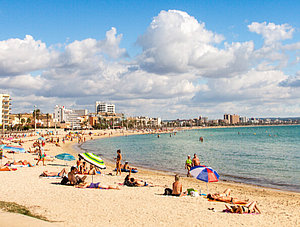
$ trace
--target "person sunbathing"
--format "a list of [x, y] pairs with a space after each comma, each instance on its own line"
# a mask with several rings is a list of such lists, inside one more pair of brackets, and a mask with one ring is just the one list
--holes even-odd
[[39, 176], [44, 177], [54, 177], [59, 176], [57, 177], [62, 177], [67, 174], [67, 172], [65, 168], [63, 168], [62, 171], [58, 172], [51, 172], [45, 171]]
[[96, 175], [97, 173], [97, 171], [95, 167], [93, 166], [95, 165], [90, 165], [90, 169], [88, 170], [88, 174], [91, 175]]
[[96, 183], [92, 183], [82, 182], [83, 183], [78, 183], [80, 184], [74, 186], [77, 188], [87, 188], [102, 189], [111, 189], [120, 190], [120, 188], [118, 186], [108, 185], [101, 184], [100, 182]]
[[121, 165], [121, 169], [130, 170], [130, 169], [135, 170], [137, 170], [137, 168], [130, 167], [127, 161], [126, 161], [124, 165]]
[[19, 160], [17, 163], [16, 161], [12, 162], [8, 161], [5, 165], [5, 166], [18, 165], [28, 165], [29, 167], [33, 167], [33, 165], [29, 162], [27, 160], [21, 161], [23, 160]]
[[248, 213], [256, 213], [256, 210], [260, 215], [261, 213], [261, 212], [257, 206], [257, 203], [255, 201], [251, 201], [253, 202], [250, 202], [243, 206], [239, 205], [230, 206], [229, 208], [229, 206], [225, 204], [226, 210], [232, 213], [241, 213], [239, 214]]
[[207, 197], [208, 199], [213, 200], [229, 203], [238, 204], [246, 204], [250, 201], [248, 200], [240, 200], [236, 198], [231, 197], [230, 194], [231, 190], [229, 189], [227, 189], [222, 193], [208, 194]]
[[0, 171], [13, 171], [7, 166], [1, 166], [0, 169]]
[[179, 175], [176, 174], [175, 177], [175, 181], [172, 186], [172, 189], [168, 188], [165, 189], [165, 191], [164, 195], [168, 195], [180, 197], [188, 195], [187, 194], [187, 192], [183, 192], [182, 185], [182, 184], [183, 183], [179, 182], [180, 178]]
[[76, 167], [72, 166], [71, 169], [72, 170], [68, 173], [68, 177], [67, 177], [71, 185], [74, 185], [84, 182], [87, 177], [87, 176], [82, 177], [82, 178], [78, 176], [76, 176], [77, 172], [78, 172]]
[[130, 168], [129, 174], [125, 177], [124, 181], [124, 185], [132, 187], [136, 187], [149, 186], [155, 186], [152, 184], [150, 184], [143, 180], [141, 180], [131, 177], [131, 170]]
[[82, 162], [84, 163], [81, 165], [78, 173], [81, 174], [89, 174], [89, 172], [86, 162]]

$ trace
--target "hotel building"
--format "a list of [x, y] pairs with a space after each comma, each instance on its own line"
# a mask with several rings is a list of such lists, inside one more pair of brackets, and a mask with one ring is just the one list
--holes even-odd
[[10, 95], [6, 94], [0, 94], [0, 126], [3, 130], [4, 129], [8, 128], [9, 124], [9, 120], [10, 106]]
[[115, 113], [115, 105], [113, 104], [109, 104], [104, 102], [96, 101], [95, 109], [97, 114], [100, 113]]
[[224, 119], [225, 123], [230, 124], [238, 124], [240, 121], [239, 115], [234, 115], [236, 114], [232, 115], [228, 114], [224, 114]]

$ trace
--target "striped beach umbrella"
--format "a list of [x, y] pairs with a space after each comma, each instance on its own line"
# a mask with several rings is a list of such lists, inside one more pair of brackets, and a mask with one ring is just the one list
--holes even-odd
[[201, 166], [195, 166], [191, 168], [190, 173], [193, 177], [199, 180], [206, 182], [207, 194], [209, 194], [208, 186], [207, 183], [210, 182], [217, 182], [219, 178], [219, 174], [213, 169], [211, 167]]
[[214, 170], [210, 167], [200, 166], [195, 166], [191, 168], [190, 173], [193, 177], [199, 180], [207, 182], [217, 182], [219, 178], [219, 174]]
[[3, 147], [1, 148], [3, 149], [15, 152], [25, 153], [25, 149], [23, 147], [14, 145], [6, 145]]
[[82, 153], [78, 154], [79, 157], [83, 159], [87, 162], [101, 169], [106, 169], [106, 167], [103, 160], [98, 156], [93, 153], [85, 152], [87, 153]]
[[66, 161], [71, 161], [76, 160], [74, 156], [70, 154], [66, 153], [62, 153], [60, 154], [55, 156], [55, 158]]

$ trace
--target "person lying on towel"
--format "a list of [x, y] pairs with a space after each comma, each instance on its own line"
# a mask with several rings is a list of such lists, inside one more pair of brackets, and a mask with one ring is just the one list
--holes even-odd
[[101, 184], [100, 182], [96, 183], [92, 183], [82, 182], [83, 183], [78, 183], [80, 184], [74, 186], [77, 188], [87, 188], [102, 189], [111, 189], [120, 190], [120, 188], [118, 186], [108, 185]]

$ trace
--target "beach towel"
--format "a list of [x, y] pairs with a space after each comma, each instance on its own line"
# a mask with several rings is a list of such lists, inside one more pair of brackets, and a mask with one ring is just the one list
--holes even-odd
[[[241, 213], [233, 213], [229, 210], [228, 209], [224, 209], [222, 212], [226, 213], [239, 214]], [[244, 212], [243, 214], [257, 215], [261, 213], [254, 212], [256, 213], [248, 213]]]
[[42, 174], [38, 177], [40, 177], [48, 179], [58, 178], [62, 178], [63, 176], [56, 175], [54, 176], [46, 176]]
[[26, 167], [30, 167], [29, 164], [25, 165], [16, 165], [13, 164], [9, 166], [13, 168]]
[[0, 169], [0, 171], [15, 171], [18, 169], [14, 168], [4, 167]]

